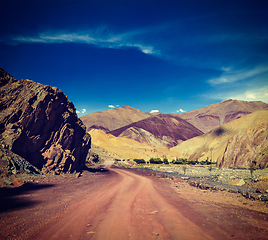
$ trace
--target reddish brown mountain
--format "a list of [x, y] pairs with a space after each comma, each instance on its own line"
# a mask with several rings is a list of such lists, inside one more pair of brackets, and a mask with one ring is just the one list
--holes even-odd
[[18, 81], [11, 76], [4, 70], [0, 68], [0, 145], [1, 143], [0, 155], [5, 157], [5, 160], [9, 166], [12, 166], [13, 170], [25, 170], [24, 166], [29, 165], [24, 163], [25, 159], [40, 170], [57, 173], [66, 172], [81, 171], [85, 165], [85, 161], [90, 145], [90, 135], [86, 133], [84, 124], [77, 117], [73, 103], [69, 101], [62, 91], [56, 88], [41, 84], [28, 80], [22, 80]]
[[121, 107], [104, 111], [92, 113], [87, 115], [80, 118], [86, 126], [88, 132], [92, 129], [100, 129], [106, 132], [107, 132], [111, 131], [140, 120], [147, 118], [151, 116], [149, 113], [144, 113], [143, 111], [127, 106], [123, 106], [125, 107]]
[[214, 104], [209, 105], [203, 108], [194, 110], [189, 112], [177, 114], [180, 117], [186, 120], [205, 133], [220, 126], [221, 125], [229, 122], [256, 111], [263, 110], [268, 110], [268, 104], [260, 101], [254, 101], [250, 102], [229, 99], [222, 102]]
[[124, 137], [128, 138], [133, 139], [139, 142], [148, 144], [155, 147], [164, 147], [162, 146], [171, 147], [176, 146], [178, 143], [203, 134], [204, 133], [183, 119], [179, 117], [168, 114], [159, 114], [145, 119], [128, 125], [110, 132], [109, 133], [117, 137]]

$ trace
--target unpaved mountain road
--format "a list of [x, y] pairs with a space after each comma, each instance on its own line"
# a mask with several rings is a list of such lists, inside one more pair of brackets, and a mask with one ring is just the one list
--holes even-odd
[[2, 209], [1, 213], [0, 234], [0, 239], [98, 239], [102, 240], [109, 239], [195, 239], [267, 239], [268, 227], [268, 214], [264, 212], [250, 209], [250, 202], [242, 201], [240, 205], [236, 204], [238, 196], [228, 196], [232, 193], [221, 194], [210, 193], [191, 187], [181, 181], [177, 183], [141, 172], [108, 166], [107, 171], [94, 175], [84, 172], [82, 177], [78, 178], [67, 176], [54, 176], [37, 180], [39, 185], [44, 187], [29, 187], [18, 194], [7, 193], [7, 197], [0, 204], [7, 204], [7, 209]]

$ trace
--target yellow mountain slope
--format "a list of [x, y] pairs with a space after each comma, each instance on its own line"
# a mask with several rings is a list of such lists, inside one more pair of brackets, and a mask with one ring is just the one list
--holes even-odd
[[217, 166], [232, 167], [249, 167], [254, 160], [262, 168], [267, 166], [268, 162], [267, 149], [268, 151], [268, 113], [267, 109], [262, 111], [258, 111], [227, 123], [201, 136], [196, 137], [186, 141], [172, 148], [171, 150], [176, 151], [181, 154], [186, 158], [190, 160], [195, 160], [197, 157], [200, 162], [208, 158], [211, 159], [212, 154], [213, 163], [217, 161]]
[[158, 157], [163, 158], [165, 157], [169, 159], [169, 161], [178, 157], [182, 157], [179, 153], [171, 151], [171, 150], [163, 148], [155, 148], [138, 142], [134, 140], [123, 137], [116, 137], [110, 134], [107, 134], [103, 131], [98, 129], [93, 129], [89, 132], [92, 138], [92, 145], [103, 148], [104, 150], [108, 152], [110, 156], [118, 156], [116, 157], [122, 160], [125, 159], [143, 158], [147, 161], [152, 157]]

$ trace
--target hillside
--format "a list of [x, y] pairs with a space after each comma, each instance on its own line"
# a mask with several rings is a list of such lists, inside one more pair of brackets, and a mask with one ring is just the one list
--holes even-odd
[[196, 137], [184, 142], [173, 148], [170, 150], [176, 151], [181, 154], [186, 158], [190, 160], [196, 160], [197, 157], [199, 161], [206, 160], [206, 158], [211, 159], [211, 148], [212, 150], [212, 157], [213, 161], [217, 161], [217, 165], [221, 167], [249, 167], [253, 161], [256, 161], [256, 165], [262, 168], [267, 167], [268, 161], [268, 113], [267, 109], [262, 111], [258, 111], [227, 123], [201, 136]]
[[134, 140], [123, 137], [116, 137], [110, 134], [106, 134], [104, 131], [97, 129], [93, 129], [89, 132], [92, 138], [92, 148], [101, 158], [105, 158], [109, 157], [119, 159], [121, 160], [138, 158], [138, 159], [142, 158], [148, 161], [148, 160], [153, 157], [168, 158], [171, 162], [171, 160], [181, 156], [181, 155], [174, 151], [174, 152], [164, 148], [157, 148], [138, 142]]
[[168, 148], [176, 146], [178, 143], [203, 134], [201, 131], [183, 119], [179, 117], [168, 114], [159, 114], [154, 116], [135, 122], [123, 127], [110, 132], [109, 133], [117, 137], [123, 137], [135, 140], [142, 143], [156, 147], [168, 147]]
[[250, 102], [229, 99], [222, 102], [214, 104], [209, 105], [203, 108], [197, 109], [189, 112], [176, 114], [181, 117], [205, 133], [226, 123], [256, 111], [263, 110], [268, 110], [268, 104], [260, 101], [254, 101]]
[[151, 116], [149, 113], [144, 113], [143, 111], [127, 106], [123, 106], [125, 107], [121, 107], [93, 113], [83, 116], [80, 118], [86, 126], [88, 132], [92, 129], [100, 129], [106, 132], [108, 132], [140, 120], [147, 118]]

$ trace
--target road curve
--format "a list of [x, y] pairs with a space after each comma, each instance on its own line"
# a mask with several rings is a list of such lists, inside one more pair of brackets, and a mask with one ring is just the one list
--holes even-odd
[[[12, 208], [0, 214], [0, 239], [23, 239], [37, 240], [70, 239], [74, 240], [79, 239], [119, 240], [134, 239], [178, 239], [182, 240], [197, 239], [214, 239], [218, 240], [233, 239], [267, 239], [268, 225], [268, 214], [245, 208], [243, 204], [239, 206], [216, 199], [217, 194], [194, 189], [187, 184], [181, 182], [175, 183], [159, 178], [153, 173], [107, 166], [107, 171], [94, 174], [85, 171], [80, 179], [71, 175], [61, 176], [49, 176], [43, 179], [38, 179], [38, 185], [29, 185], [35, 187], [10, 198], [14, 204], [20, 201], [22, 207], [18, 210]], [[174, 184], [178, 187], [178, 191], [171, 188]], [[220, 199], [228, 195], [222, 193]], [[13, 206], [11, 203], [6, 206]]]
[[147, 177], [141, 176], [126, 170], [115, 168], [109, 168], [109, 171], [113, 172], [113, 178], [102, 186], [92, 194], [88, 194], [82, 199], [71, 207], [70, 210], [41, 229], [35, 234], [28, 239], [88, 239], [112, 240], [127, 239], [209, 239], [213, 239], [198, 227], [181, 214], [179, 210], [168, 202], [156, 189], [153, 185], [152, 180]]

